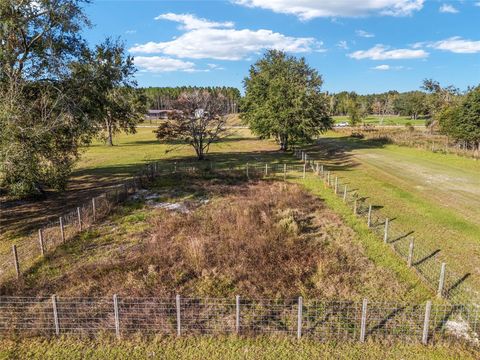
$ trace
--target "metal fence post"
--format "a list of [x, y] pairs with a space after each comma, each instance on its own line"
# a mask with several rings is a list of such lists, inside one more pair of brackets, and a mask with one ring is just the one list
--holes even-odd
[[77, 215], [78, 223], [79, 231], [82, 231], [82, 225], [81, 212], [80, 207], [77, 207]]
[[440, 274], [438, 287], [437, 296], [438, 298], [442, 298], [443, 296], [443, 291], [445, 279], [446, 263], [442, 263], [441, 265], [441, 269]]
[[423, 329], [422, 338], [422, 343], [425, 345], [427, 345], [428, 341], [429, 329], [429, 324], [431, 309], [432, 303], [431, 301], [427, 301], [426, 303], [425, 312]]
[[52, 295], [51, 299], [52, 299], [53, 318], [54, 322], [55, 330], [56, 337], [60, 335], [60, 329], [58, 313], [57, 304], [57, 299], [56, 295]]
[[388, 241], [389, 222], [389, 220], [387, 217], [385, 220], [384, 237], [384, 243], [387, 243]]
[[65, 243], [65, 235], [64, 230], [63, 217], [61, 216], [60, 215], [59, 220], [60, 231], [61, 235], [62, 243]]
[[407, 262], [408, 267], [411, 267], [413, 262], [414, 250], [414, 239], [411, 239], [409, 247], [408, 261]]
[[43, 231], [41, 228], [38, 230], [39, 244], [42, 257], [43, 256], [45, 255], [44, 240], [43, 235]]
[[12, 244], [12, 249], [13, 261], [16, 273], [17, 279], [20, 278], [20, 269], [17, 250], [15, 243], [13, 246]]
[[372, 206], [370, 203], [368, 211], [367, 225], [370, 229], [371, 225], [371, 220], [372, 210]]
[[346, 202], [347, 192], [347, 185], [345, 185], [344, 188], [343, 196], [343, 200], [344, 204]]
[[240, 297], [238, 294], [236, 297], [236, 309], [235, 326], [236, 334], [239, 334], [240, 332]]
[[120, 324], [119, 313], [118, 302], [118, 298], [117, 294], [114, 294], [113, 297], [114, 314], [115, 326], [115, 331], [117, 339], [121, 338], [120, 337]]
[[367, 310], [367, 306], [368, 302], [367, 299], [363, 299], [362, 308], [361, 320], [360, 335], [360, 341], [363, 342], [365, 341], [366, 333], [366, 328]]
[[176, 295], [176, 313], [177, 331], [177, 336], [180, 336], [181, 334], [181, 302], [180, 295]]
[[300, 296], [298, 299], [298, 304], [297, 323], [297, 339], [300, 339], [302, 336], [302, 327], [303, 309], [303, 298]]
[[[97, 221], [96, 220], [96, 201], [94, 196], [92, 199], [92, 214], [93, 222]], [[135, 187], [136, 189], [136, 186]]]
[[304, 163], [303, 168], [303, 177], [305, 180], [306, 172], [306, 163]]

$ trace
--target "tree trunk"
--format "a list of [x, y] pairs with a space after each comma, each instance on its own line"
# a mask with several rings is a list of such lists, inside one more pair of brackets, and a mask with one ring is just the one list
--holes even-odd
[[107, 134], [108, 132], [107, 139], [107, 145], [109, 146], [113, 146], [113, 140], [112, 127], [108, 119], [106, 121]]
[[282, 134], [278, 137], [280, 137], [280, 150], [283, 151], [287, 151], [288, 149], [288, 135], [284, 134]]

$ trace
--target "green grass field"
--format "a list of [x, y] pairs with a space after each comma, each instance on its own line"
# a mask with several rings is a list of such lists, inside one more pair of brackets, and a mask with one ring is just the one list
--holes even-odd
[[[403, 116], [383, 116], [370, 115], [361, 121], [362, 124], [374, 125], [393, 126], [404, 126], [408, 124], [415, 126], [425, 126], [425, 119], [420, 119], [414, 120], [409, 117]], [[349, 122], [349, 116], [334, 116], [333, 118], [335, 123], [337, 124], [341, 122]]]
[[350, 189], [358, 189], [361, 196], [367, 196], [370, 203], [383, 206], [382, 212], [390, 218], [394, 219], [395, 225], [408, 231], [413, 231], [417, 243], [422, 242], [434, 249], [440, 249], [439, 258], [447, 261], [450, 267], [461, 274], [470, 273], [469, 281], [480, 288], [478, 263], [480, 258], [480, 174], [480, 164], [472, 159], [392, 145], [384, 145], [377, 142], [341, 137], [334, 133], [330, 133], [320, 139], [310, 152], [319, 160], [329, 165], [331, 169], [337, 172]]
[[65, 338], [58, 340], [44, 340], [34, 339], [19, 341], [0, 341], [0, 359], [65, 360], [88, 359], [116, 359], [120, 360], [151, 359], [210, 359], [214, 360], [229, 359], [286, 359], [290, 360], [303, 359], [386, 360], [401, 360], [405, 359], [414, 360], [458, 360], [479, 359], [480, 353], [476, 349], [461, 345], [443, 344], [428, 347], [420, 345], [398, 344], [394, 345], [370, 343], [363, 344], [355, 343], [322, 343], [306, 340], [298, 341], [290, 339], [274, 338], [258, 338], [254, 339], [229, 337], [221, 338], [202, 337], [172, 338], [165, 337], [148, 340], [123, 340], [118, 342], [111, 340], [97, 340], [83, 341]]

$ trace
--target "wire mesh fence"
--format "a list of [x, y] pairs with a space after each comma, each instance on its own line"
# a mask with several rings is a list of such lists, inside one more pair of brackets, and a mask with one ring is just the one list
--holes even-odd
[[31, 233], [20, 240], [13, 246], [11, 251], [0, 252], [0, 282], [20, 276], [40, 258], [57, 247], [71, 240], [81, 231], [87, 229], [110, 214], [115, 207], [126, 200], [134, 193], [145, 186], [151, 181], [160, 176], [178, 175], [195, 173], [208, 174], [222, 174], [232, 176], [241, 176], [248, 179], [255, 178], [281, 179], [285, 180], [305, 177], [305, 173], [310, 170], [304, 164], [270, 163], [193, 163], [183, 162], [179, 163], [163, 164], [155, 162], [147, 165], [137, 175], [123, 183], [110, 187], [103, 193], [90, 199], [67, 213], [49, 220], [40, 229]]
[[361, 196], [358, 190], [350, 190], [346, 182], [326, 166], [314, 160], [303, 150], [295, 149], [294, 154], [297, 158], [302, 160], [326, 185], [351, 208], [353, 213], [365, 221], [373, 232], [379, 236], [383, 241], [391, 246], [395, 253], [405, 260], [408, 266], [412, 267], [431, 289], [437, 292], [438, 297], [446, 299], [454, 303], [469, 304], [480, 307], [480, 293], [469, 286], [465, 281], [470, 274], [461, 274], [449, 268], [446, 263], [440, 260], [438, 256], [440, 249], [430, 247], [413, 236], [413, 231], [406, 231], [381, 214], [381, 206], [373, 206], [367, 202], [365, 198]]
[[[118, 337], [127, 337], [133, 334], [151, 335], [156, 334], [181, 336], [186, 335], [217, 335], [236, 334], [244, 336], [271, 335], [314, 339], [320, 341], [356, 341], [379, 340], [419, 342], [427, 343], [452, 336], [475, 339], [474, 334], [479, 324], [479, 309], [457, 305], [433, 304], [429, 302], [421, 304], [377, 303], [365, 299], [361, 302], [304, 300], [300, 298], [287, 300], [261, 299], [254, 300], [239, 298], [183, 298], [178, 295], [174, 298], [125, 298], [115, 295], [110, 298], [78, 298], [58, 297], [54, 295], [48, 298], [0, 297], [0, 337], [23, 336], [49, 336], [71, 334], [92, 337], [100, 334], [109, 333]], [[462, 333], [458, 333], [458, 325], [467, 324]]]

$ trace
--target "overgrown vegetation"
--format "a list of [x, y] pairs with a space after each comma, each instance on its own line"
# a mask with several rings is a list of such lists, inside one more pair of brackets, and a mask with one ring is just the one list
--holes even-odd
[[62, 247], [25, 275], [23, 282], [6, 284], [2, 289], [4, 294], [41, 295], [99, 296], [116, 293], [126, 296], [172, 296], [177, 293], [187, 296], [208, 297], [233, 297], [238, 293], [247, 298], [290, 298], [302, 295], [309, 298], [357, 300], [365, 296], [373, 296], [379, 300], [419, 299], [420, 289], [416, 289], [397, 279], [397, 275], [387, 266], [378, 266], [365, 255], [362, 245], [352, 240], [357, 235], [318, 199], [308, 194], [297, 185], [265, 182], [242, 184], [243, 178], [228, 177], [223, 179], [198, 177], [163, 179], [151, 190], [157, 201], [181, 202], [192, 211], [186, 214], [152, 209], [136, 201], [126, 208], [127, 213], [117, 215], [112, 222], [105, 223], [97, 232], [85, 232], [76, 240]]

